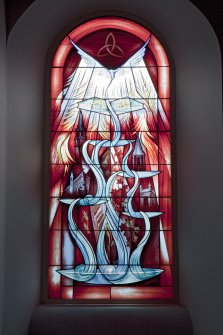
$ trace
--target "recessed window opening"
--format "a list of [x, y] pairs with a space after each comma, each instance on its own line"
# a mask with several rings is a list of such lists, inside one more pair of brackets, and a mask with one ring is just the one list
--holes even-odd
[[147, 301], [173, 298], [171, 165], [170, 88], [170, 65], [163, 47], [153, 32], [133, 21], [117, 17], [104, 17], [88, 21], [73, 30], [63, 39], [57, 50], [53, 60], [51, 72], [51, 138], [50, 161], [50, 196], [48, 262], [48, 298], [61, 300], [140, 301]]

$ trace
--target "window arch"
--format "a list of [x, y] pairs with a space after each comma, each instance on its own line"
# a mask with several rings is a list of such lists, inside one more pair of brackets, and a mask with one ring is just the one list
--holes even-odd
[[59, 46], [54, 57], [51, 72], [51, 106], [50, 201], [48, 274], [49, 299], [101, 299], [114, 301], [121, 299], [141, 300], [156, 299], [169, 299], [173, 297], [172, 254], [171, 158], [170, 153], [170, 65], [164, 49], [154, 34], [144, 27], [132, 21], [116, 17], [105, 17], [92, 20], [80, 25], [68, 34]]

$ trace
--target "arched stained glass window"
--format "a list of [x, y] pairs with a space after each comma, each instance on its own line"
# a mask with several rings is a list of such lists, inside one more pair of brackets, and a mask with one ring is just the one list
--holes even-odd
[[172, 248], [170, 126], [170, 69], [168, 59], [162, 46], [154, 34], [144, 27], [130, 20], [114, 17], [105, 17], [92, 20], [80, 25], [68, 34], [60, 44], [53, 59], [51, 75], [51, 139], [50, 162], [50, 200], [48, 262], [48, 298], [53, 299], [100, 299], [113, 301], [127, 299], [135, 300], [168, 299], [173, 297]]

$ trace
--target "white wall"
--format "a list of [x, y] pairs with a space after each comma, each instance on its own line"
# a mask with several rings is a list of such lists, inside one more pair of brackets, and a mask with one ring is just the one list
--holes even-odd
[[3, 284], [4, 276], [4, 234], [5, 212], [4, 204], [5, 200], [5, 146], [5, 140], [6, 134], [5, 130], [6, 120], [6, 62], [6, 46], [5, 23], [4, 8], [3, 1], [0, 1], [0, 125], [1, 129], [0, 134], [0, 334], [2, 333], [3, 311], [3, 296], [4, 288]]
[[113, 0], [112, 2], [100, 0], [74, 0], [52, 1], [36, 0], [18, 21], [10, 34], [8, 44], [8, 102], [7, 125], [6, 218], [5, 264], [4, 335], [25, 335], [34, 306], [39, 302], [41, 259], [41, 196], [43, 133], [43, 121], [49, 111], [44, 109], [46, 63], [48, 51], [62, 32], [87, 18], [99, 14], [113, 14], [123, 10], [123, 15], [138, 16], [141, 23], [148, 22], [159, 32], [168, 46], [175, 64], [176, 73], [177, 152], [178, 170], [178, 212], [180, 302], [187, 306], [193, 321], [195, 335], [220, 335], [223, 327], [223, 319], [220, 314], [222, 298], [223, 268], [221, 264], [223, 226], [221, 221], [222, 165], [221, 161], [223, 145], [221, 123], [221, 70], [219, 46], [211, 26], [199, 11], [187, 0], [149, 0], [145, 1]]

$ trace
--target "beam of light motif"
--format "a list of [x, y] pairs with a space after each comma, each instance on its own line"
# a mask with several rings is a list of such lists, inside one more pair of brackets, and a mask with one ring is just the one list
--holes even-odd
[[[98, 61], [85, 52], [70, 39], [70, 41], [82, 59], [69, 79], [69, 85], [63, 93], [64, 98], [61, 105], [60, 112], [64, 119], [64, 127], [78, 121], [76, 130], [79, 134], [79, 141], [82, 141], [82, 163], [86, 171], [91, 171], [97, 184], [95, 196], [89, 193], [84, 171], [74, 182], [73, 172], [70, 176], [70, 183], [68, 190], [71, 194], [76, 188], [85, 195], [77, 198], [61, 197], [59, 202], [68, 206], [67, 222], [72, 237], [81, 252], [83, 262], [72, 269], [60, 269], [58, 273], [73, 280], [90, 284], [111, 285], [129, 284], [148, 280], [162, 273], [162, 269], [141, 266], [141, 259], [144, 248], [149, 243], [151, 232], [151, 219], [163, 214], [159, 211], [134, 210], [133, 200], [142, 180], [149, 180], [158, 175], [160, 171], [150, 171], [137, 169], [143, 165], [143, 155], [147, 149], [150, 153], [151, 162], [155, 161], [154, 155], [145, 120], [149, 109], [147, 99], [158, 99], [157, 94], [145, 65], [144, 57], [151, 35], [144, 45], [119, 68], [114, 70], [104, 68]], [[99, 230], [95, 250], [80, 227], [74, 214], [74, 209], [84, 207], [94, 208], [102, 204], [104, 209], [104, 215], [102, 225]], [[134, 220], [141, 219], [144, 223], [143, 235], [133, 251], [131, 251], [126, 236], [121, 228], [124, 224], [122, 216]], [[87, 139], [83, 131], [83, 114], [89, 116], [88, 130], [97, 131], [99, 126], [106, 130], [107, 124], [103, 125], [103, 120], [109, 119], [112, 130], [110, 139], [101, 131], [102, 139]], [[138, 134], [136, 139], [122, 138], [122, 121], [132, 113], [137, 115]], [[68, 149], [69, 135], [65, 134], [57, 140], [60, 159], [65, 163], [71, 163], [73, 158]], [[111, 32], [107, 37], [104, 45], [98, 52], [99, 56], [104, 56], [104, 50], [112, 56], [121, 57], [116, 54], [117, 50], [124, 54], [121, 48], [116, 45], [114, 36]], [[99, 153], [108, 149], [117, 165], [109, 176], [105, 175]], [[121, 190], [125, 183], [126, 193], [123, 197], [123, 206], [121, 215], [117, 213], [118, 204], [114, 205], [112, 193]], [[106, 241], [109, 237], [112, 241], [117, 254], [116, 261], [112, 263], [108, 256], [108, 250], [106, 250]], [[124, 154], [118, 158], [116, 154], [116, 150], [122, 150]], [[88, 227], [87, 215], [84, 211], [85, 227]], [[134, 166], [129, 165], [130, 154], [133, 159]], [[99, 119], [101, 124], [94, 121]], [[158, 104], [162, 112], [162, 105]]]
[[123, 50], [122, 50], [120, 46], [116, 45], [116, 42], [114, 34], [112, 32], [108, 34], [105, 41], [105, 45], [100, 48], [97, 54], [98, 57], [103, 57], [109, 55], [116, 57], [122, 57], [125, 55]]

